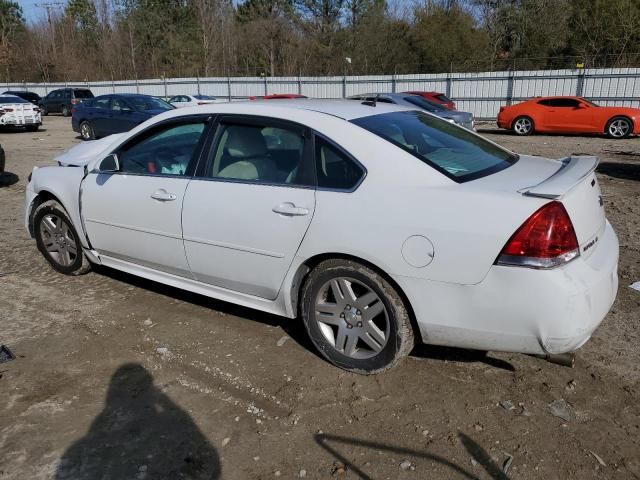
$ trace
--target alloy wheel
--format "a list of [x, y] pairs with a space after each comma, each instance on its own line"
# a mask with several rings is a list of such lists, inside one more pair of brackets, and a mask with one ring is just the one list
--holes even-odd
[[327, 341], [337, 351], [351, 358], [358, 359], [370, 358], [380, 353], [388, 342], [390, 331], [389, 317], [386, 306], [382, 300], [370, 287], [352, 278], [344, 277], [337, 277], [326, 282], [319, 290], [314, 307], [314, 316], [320, 330]]
[[620, 118], [621, 119], [616, 119], [612, 121], [609, 125], [609, 133], [611, 137], [617, 138], [621, 138], [625, 137], [628, 133], [630, 129], [630, 125], [628, 121], [624, 119]]
[[91, 137], [91, 128], [88, 122], [83, 122], [80, 127], [82, 139], [89, 140]]
[[39, 229], [42, 242], [47, 252], [52, 259], [61, 266], [66, 267], [71, 266], [77, 257], [78, 253], [78, 248], [75, 237], [68, 224], [59, 216], [55, 214], [47, 214], [42, 218]]
[[531, 132], [532, 126], [532, 121], [527, 118], [520, 118], [515, 121], [513, 127], [515, 132], [520, 135], [525, 135]]

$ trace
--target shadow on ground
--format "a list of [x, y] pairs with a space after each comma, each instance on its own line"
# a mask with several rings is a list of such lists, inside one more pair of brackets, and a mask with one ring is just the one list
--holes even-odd
[[108, 389], [104, 409], [94, 420], [86, 434], [67, 449], [62, 457], [54, 480], [133, 479], [171, 479], [216, 480], [220, 478], [221, 468], [218, 454], [199, 429], [189, 415], [153, 384], [153, 376], [140, 364], [124, 364], [113, 375]]
[[[271, 326], [278, 326], [299, 345], [325, 361], [310, 340], [301, 318], [291, 319], [226, 302], [149, 280], [106, 267], [94, 266], [94, 271], [115, 280], [158, 294], [189, 303], [214, 311], [238, 317], [245, 321], [252, 321]], [[506, 361], [489, 357], [487, 352], [420, 344], [412, 351], [411, 356], [444, 361], [471, 363], [480, 362], [492, 367], [515, 372], [514, 366]]]
[[640, 163], [625, 163], [603, 162], [597, 166], [597, 172], [613, 177], [628, 180], [640, 181]]
[[0, 172], [0, 187], [4, 187], [13, 185], [19, 181], [19, 177], [15, 174], [10, 172]]
[[[367, 473], [360, 467], [349, 460], [349, 454], [340, 452], [340, 446], [350, 448], [356, 447], [369, 449], [379, 452], [387, 452], [402, 456], [410, 462], [414, 459], [422, 459], [443, 465], [462, 478], [473, 479], [478, 479], [478, 476], [444, 457], [422, 451], [375, 442], [328, 434], [315, 434], [314, 439], [319, 446], [329, 453], [340, 463], [345, 466], [346, 470], [350, 471], [362, 480], [373, 480], [374, 476]], [[459, 431], [459, 437], [466, 450], [471, 456], [487, 473], [493, 480], [509, 480], [509, 478], [492, 459], [488, 452], [472, 439]], [[423, 472], [420, 478], [428, 478]]]

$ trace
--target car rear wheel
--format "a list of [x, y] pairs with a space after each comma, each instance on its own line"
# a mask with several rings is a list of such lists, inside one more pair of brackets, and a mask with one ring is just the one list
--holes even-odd
[[78, 275], [86, 273], [91, 269], [91, 265], [85, 256], [77, 232], [63, 207], [53, 199], [39, 205], [34, 215], [34, 232], [38, 248], [48, 262], [56, 271], [70, 275]]
[[357, 262], [337, 259], [321, 262], [306, 278], [302, 290], [302, 316], [308, 333], [313, 344], [326, 359], [335, 365], [349, 371], [362, 374], [374, 374], [391, 368], [409, 353], [414, 345], [414, 334], [408, 312], [400, 295], [385, 278], [373, 270]]
[[517, 135], [523, 136], [530, 135], [534, 130], [534, 122], [530, 117], [522, 116], [515, 119], [512, 125], [513, 132]]
[[84, 140], [94, 140], [95, 138], [95, 133], [92, 127], [89, 122], [89, 121], [84, 120], [86, 121], [81, 122], [80, 125], [80, 130], [81, 138]]
[[620, 139], [626, 138], [631, 134], [632, 130], [632, 123], [628, 118], [624, 117], [615, 117], [610, 120], [607, 124], [605, 133], [611, 138]]
[[63, 117], [67, 117], [70, 115], [70, 111], [69, 107], [65, 105], [64, 107], [63, 105], [61, 112]]

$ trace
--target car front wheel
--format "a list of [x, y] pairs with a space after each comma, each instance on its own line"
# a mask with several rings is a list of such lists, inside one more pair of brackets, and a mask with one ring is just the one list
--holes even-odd
[[414, 334], [408, 312], [400, 295], [385, 278], [373, 270], [355, 261], [335, 259], [323, 261], [308, 274], [302, 289], [302, 316], [308, 333], [313, 344], [325, 358], [335, 365], [349, 371], [362, 374], [373, 374], [389, 369], [410, 353], [414, 345]]
[[91, 140], [95, 139], [95, 133], [92, 127], [89, 122], [85, 120], [85, 121], [81, 122], [80, 125], [80, 133], [83, 140]]
[[50, 265], [59, 272], [70, 275], [78, 275], [86, 273], [91, 269], [91, 265], [85, 256], [77, 232], [63, 207], [57, 201], [51, 200], [39, 205], [34, 215], [34, 232], [38, 248]]
[[606, 128], [606, 133], [610, 138], [621, 139], [628, 137], [632, 131], [632, 123], [628, 118], [624, 117], [615, 117], [608, 122]]

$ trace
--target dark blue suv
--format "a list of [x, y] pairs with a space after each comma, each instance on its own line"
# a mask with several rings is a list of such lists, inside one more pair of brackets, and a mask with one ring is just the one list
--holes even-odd
[[72, 111], [72, 129], [80, 134], [83, 140], [90, 140], [116, 133], [126, 132], [150, 118], [158, 114], [175, 108], [161, 99], [147, 95], [137, 94], [111, 94], [99, 96], [76, 106]]

